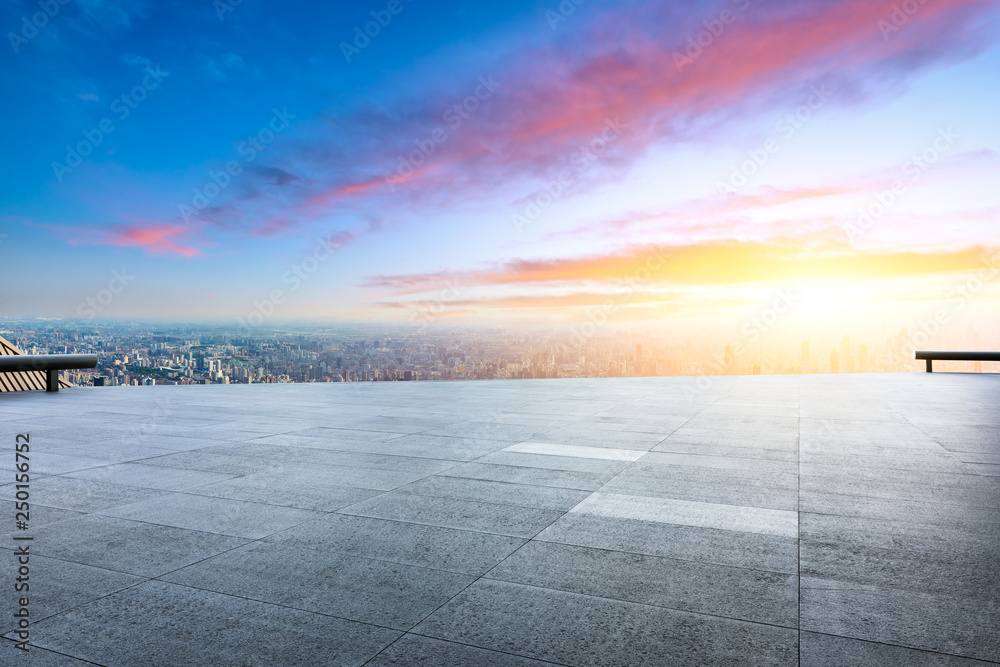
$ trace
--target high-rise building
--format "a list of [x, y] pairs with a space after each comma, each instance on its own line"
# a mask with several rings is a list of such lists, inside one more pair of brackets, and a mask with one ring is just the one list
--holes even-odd
[[859, 348], [859, 372], [868, 372], [869, 356], [868, 346], [860, 343]]
[[735, 348], [732, 344], [725, 346], [725, 374], [732, 375], [736, 373], [736, 359]]
[[801, 344], [801, 358], [800, 365], [803, 371], [808, 370], [810, 363], [810, 346], [808, 341], [803, 341]]
[[836, 349], [832, 349], [830, 356], [831, 373], [840, 373], [840, 368], [839, 357]]

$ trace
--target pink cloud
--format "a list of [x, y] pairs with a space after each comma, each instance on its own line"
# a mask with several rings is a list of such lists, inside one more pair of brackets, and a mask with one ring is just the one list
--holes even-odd
[[92, 226], [67, 228], [63, 227], [56, 228], [67, 236], [66, 241], [72, 245], [109, 245], [123, 247], [139, 247], [149, 254], [154, 255], [164, 254], [181, 256], [191, 258], [201, 254], [201, 250], [193, 246], [180, 244], [178, 240], [188, 236], [191, 230], [183, 225], [173, 225], [153, 222], [135, 225], [112, 225], [107, 228], [100, 228]]
[[[324, 118], [305, 141], [277, 156], [284, 169], [304, 177], [263, 187], [251, 202], [236, 198], [220, 204], [214, 217], [203, 218], [213, 225], [231, 224], [259, 235], [283, 234], [296, 226], [318, 222], [342, 211], [409, 211], [415, 206], [440, 208], [480, 201], [508, 187], [517, 198], [572, 165], [577, 150], [601, 137], [610, 123], [621, 122], [622, 131], [605, 150], [599, 171], [576, 178], [571, 191], [586, 190], [595, 180], [619, 178], [651, 146], [681, 140], [724, 141], [718, 130], [756, 113], [800, 106], [812, 85], [825, 82], [838, 92], [832, 104], [847, 104], [895, 89], [924, 67], [970, 55], [996, 37], [981, 29], [981, 16], [997, 7], [995, 0], [938, 0], [924, 4], [900, 29], [884, 38], [878, 22], [891, 20], [897, 0], [822, 0], [806, 3], [779, 0], [750, 4], [744, 12], [730, 1], [684, 8], [658, 3], [591, 13], [592, 20], [582, 13], [560, 28], [557, 44], [525, 46], [495, 61], [495, 90], [456, 128], [442, 120], [449, 103], [464, 100], [477, 86], [476, 76], [457, 76], [452, 69], [442, 69], [440, 81], [429, 80], [421, 95]], [[705, 50], [680, 66], [675, 58], [725, 6], [737, 17]], [[436, 130], [444, 130], [444, 142], [430, 140]], [[434, 147], [421, 155], [419, 145]]]
[[146, 227], [133, 227], [117, 226], [106, 242], [111, 245], [122, 246], [136, 246], [142, 248], [151, 254], [178, 254], [189, 258], [201, 254], [200, 250], [191, 246], [185, 246], [174, 241], [169, 237], [185, 236], [188, 231], [185, 227], [159, 224], [154, 224]]
[[[673, 28], [678, 17], [654, 14], [639, 21], [633, 9], [613, 11], [601, 16], [576, 39], [586, 47], [545, 47], [518, 58], [496, 78], [503, 83], [494, 97], [482, 103], [482, 108], [427, 159], [427, 165], [396, 181], [399, 190], [413, 197], [454, 196], [457, 187], [468, 199], [511, 177], [545, 173], [566, 166], [575, 148], [599, 136], [608, 120], [619, 118], [630, 127], [613, 145], [612, 157], [627, 165], [652, 142], [697, 134], [699, 127], [728, 119], [751, 104], [777, 106], [802, 103], [798, 98], [811, 82], [822, 79], [843, 84], [856, 100], [861, 82], [880, 78], [896, 82], [925, 65], [971, 49], [976, 17], [997, 5], [988, 0], [943, 0], [925, 5], [897, 32], [884, 39], [878, 22], [891, 20], [895, 1], [848, 0], [840, 2], [777, 3], [758, 9], [756, 4], [739, 16], [707, 49], [679, 68], [674, 54], [684, 53], [688, 39], [703, 29], [702, 20], [719, 13], [685, 17], [689, 25], [681, 31]], [[327, 186], [310, 197], [312, 205], [356, 205], [366, 197], [383, 201], [392, 194], [382, 174], [394, 175], [400, 155], [407, 156], [438, 119], [428, 110], [426, 116], [381, 128], [390, 119], [373, 114], [365, 119], [371, 127], [380, 126], [360, 159], [327, 180]], [[488, 147], [504, 146], [504, 157]]]

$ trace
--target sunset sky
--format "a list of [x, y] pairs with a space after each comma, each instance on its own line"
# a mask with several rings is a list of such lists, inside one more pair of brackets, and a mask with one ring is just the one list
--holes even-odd
[[43, 17], [36, 1], [0, 4], [3, 150], [0, 214], [0, 314], [79, 318], [82, 304], [112, 284], [116, 292], [100, 316], [235, 321], [261, 311], [277, 319], [405, 320], [429, 311], [444, 322], [571, 323], [607, 303], [619, 321], [666, 322], [743, 318], [792, 289], [802, 322], [889, 320], [904, 325], [942, 309], [971, 322], [995, 317], [1000, 297], [1000, 159], [1000, 2], [986, 0], [633, 2], [526, 0], [480, 3], [422, 0], [328, 2], [74, 0]]

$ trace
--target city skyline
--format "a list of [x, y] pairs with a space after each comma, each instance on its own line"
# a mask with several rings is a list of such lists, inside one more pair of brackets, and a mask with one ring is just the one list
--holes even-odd
[[61, 5], [38, 27], [32, 3], [8, 3], [0, 12], [10, 48], [0, 82], [22, 101], [0, 110], [7, 126], [25, 128], [7, 141], [0, 237], [4, 315], [225, 322], [238, 329], [294, 320], [579, 327], [595, 321], [720, 331], [740, 344], [760, 328], [748, 323], [793, 293], [795, 305], [781, 320], [803, 340], [839, 331], [952, 326], [992, 327], [1000, 298], [995, 230], [999, 211], [1000, 131], [992, 120], [1000, 61], [996, 1], [755, 3], [513, 2], [498, 8], [395, 0], [366, 7], [290, 5], [277, 14], [251, 2], [157, 4], [136, 1]]
[[[685, 376], [699, 378], [694, 391], [703, 391], [716, 376], [863, 373], [923, 371], [923, 362], [915, 361], [913, 351], [924, 344], [947, 349], [1000, 348], [1000, 325], [982, 332], [969, 325], [962, 331], [937, 330], [933, 336], [900, 328], [871, 338], [850, 333], [803, 341], [780, 329], [744, 342], [714, 331], [698, 335], [647, 331], [489, 328], [467, 329], [381, 325], [329, 326], [286, 323], [283, 329], [234, 331], [226, 325], [172, 324], [103, 321], [91, 323], [0, 319], [0, 334], [29, 354], [96, 354], [97, 368], [66, 373], [65, 379], [75, 385], [222, 384], [598, 378]], [[948, 362], [937, 370], [1000, 373], [1000, 362]]]

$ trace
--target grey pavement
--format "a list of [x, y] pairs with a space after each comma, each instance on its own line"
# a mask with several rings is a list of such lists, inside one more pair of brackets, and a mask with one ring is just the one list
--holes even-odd
[[[0, 395], [0, 495], [8, 512], [0, 540], [0, 665], [373, 665], [622, 665], [935, 665], [957, 667], [1000, 663], [1000, 376], [917, 374], [463, 382], [91, 388]], [[15, 436], [30, 433], [28, 529], [15, 528], [16, 477]], [[30, 598], [30, 651], [15, 646], [19, 595]], [[30, 592], [16, 594], [17, 548], [30, 543]]]

